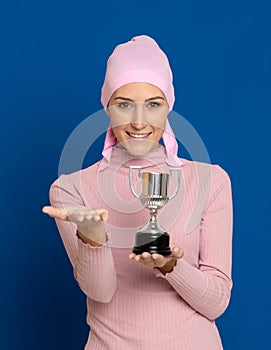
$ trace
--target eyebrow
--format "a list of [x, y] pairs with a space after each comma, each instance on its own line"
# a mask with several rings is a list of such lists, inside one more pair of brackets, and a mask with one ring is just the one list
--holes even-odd
[[[145, 100], [145, 102], [149, 102], [150, 101], [159, 99], [164, 100], [165, 100], [164, 97], [160, 96], [155, 96], [150, 98], [149, 98]], [[126, 101], [135, 102], [135, 101], [131, 99], [126, 97], [119, 96], [115, 98], [114, 99], [114, 100], [118, 100], [118, 99]]]

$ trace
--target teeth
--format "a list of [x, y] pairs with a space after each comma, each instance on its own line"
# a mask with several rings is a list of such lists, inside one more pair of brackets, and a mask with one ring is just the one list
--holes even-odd
[[147, 134], [149, 133], [143, 134], [137, 134], [129, 133], [130, 136], [136, 138], [143, 138], [149, 135]]

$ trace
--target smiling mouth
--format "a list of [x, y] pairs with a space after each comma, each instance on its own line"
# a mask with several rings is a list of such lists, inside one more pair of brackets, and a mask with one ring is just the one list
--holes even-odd
[[143, 139], [148, 137], [152, 132], [146, 133], [131, 133], [126, 131], [126, 132], [128, 135], [129, 136], [132, 138], [137, 139]]

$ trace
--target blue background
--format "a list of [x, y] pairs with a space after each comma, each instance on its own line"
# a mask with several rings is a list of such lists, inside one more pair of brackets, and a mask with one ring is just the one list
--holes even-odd
[[[85, 298], [73, 278], [72, 270], [53, 221], [41, 213], [41, 207], [48, 203], [49, 184], [57, 177], [59, 157], [66, 140], [72, 131], [83, 119], [100, 109], [100, 89], [103, 82], [106, 61], [114, 46], [140, 34], [147, 34], [155, 38], [169, 57], [174, 74], [176, 97], [175, 110], [186, 118], [196, 129], [207, 147], [212, 163], [220, 164], [231, 176], [233, 187], [235, 223], [234, 228], [233, 272], [234, 286], [230, 305], [224, 315], [216, 320], [226, 349], [266, 349], [270, 339], [271, 288], [269, 263], [270, 259], [270, 136], [271, 88], [270, 8], [269, 1], [195, 1], [121, 1], [114, 2], [68, 1], [15, 1], [5, 2], [0, 11], [1, 52], [0, 57], [1, 101], [0, 105], [1, 125], [1, 248], [0, 349], [82, 349], [87, 337], [88, 330], [85, 320]], [[103, 141], [101, 137], [94, 145], [91, 161], [99, 159]]]

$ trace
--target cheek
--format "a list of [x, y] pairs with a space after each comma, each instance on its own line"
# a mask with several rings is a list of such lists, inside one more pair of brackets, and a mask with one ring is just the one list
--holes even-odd
[[155, 140], [159, 141], [163, 134], [164, 130], [163, 128], [154, 128], [154, 136]]
[[125, 138], [126, 134], [123, 128], [124, 127], [112, 127], [113, 132], [117, 140], [118, 141], [123, 140]]

